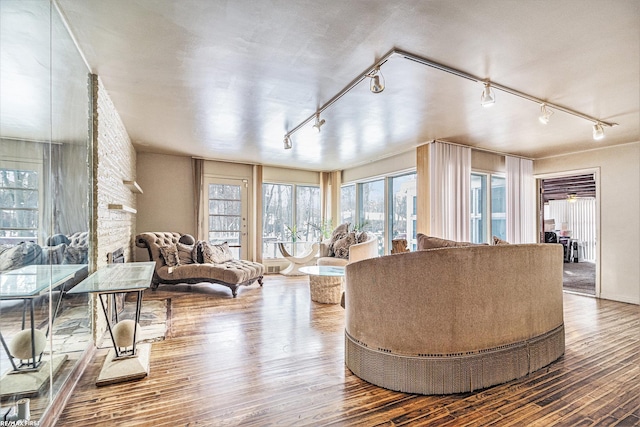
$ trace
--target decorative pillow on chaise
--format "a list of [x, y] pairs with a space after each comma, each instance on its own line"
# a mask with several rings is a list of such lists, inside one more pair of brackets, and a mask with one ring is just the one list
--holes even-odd
[[164, 246], [159, 247], [160, 252], [164, 260], [166, 265], [170, 267], [176, 266], [180, 264], [178, 250], [175, 244]]
[[207, 242], [203, 241], [201, 245], [202, 255], [204, 263], [208, 263], [219, 264], [229, 261], [233, 260], [233, 255], [230, 250], [227, 242], [220, 244], [216, 245], [212, 245]]
[[178, 255], [179, 265], [186, 265], [195, 263], [197, 260], [197, 254], [195, 245], [184, 244], [180, 242], [176, 244]]

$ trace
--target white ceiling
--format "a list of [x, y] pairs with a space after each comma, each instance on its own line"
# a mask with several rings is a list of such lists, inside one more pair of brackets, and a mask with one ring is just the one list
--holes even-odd
[[[640, 0], [431, 0], [399, 1], [377, 0], [270, 0], [57, 0], [93, 72], [100, 76], [138, 150], [315, 170], [338, 170], [408, 150], [435, 138], [535, 158], [640, 140]], [[606, 130], [606, 139], [596, 142], [591, 137], [592, 123], [557, 110], [546, 127], [538, 122], [539, 105], [497, 90], [495, 107], [484, 109], [479, 104], [482, 85], [396, 56], [382, 66], [387, 88], [380, 94], [371, 94], [366, 80], [322, 113], [327, 122], [318, 135], [309, 124], [293, 135], [293, 150], [283, 150], [283, 135], [308, 117], [386, 53], [395, 47], [599, 119], [620, 124]]]

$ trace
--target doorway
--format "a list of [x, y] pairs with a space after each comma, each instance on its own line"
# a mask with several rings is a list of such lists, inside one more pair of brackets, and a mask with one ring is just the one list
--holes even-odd
[[248, 206], [247, 200], [248, 184], [246, 180], [236, 179], [222, 179], [206, 178], [205, 183], [206, 192], [205, 197], [205, 234], [209, 243], [218, 244], [227, 243], [236, 260], [247, 255], [247, 228]]
[[578, 173], [545, 177], [539, 179], [540, 196], [540, 241], [546, 243], [552, 243], [563, 244], [563, 289], [567, 291], [596, 296], [598, 287], [597, 279], [598, 261], [598, 228], [597, 171], [586, 171]]

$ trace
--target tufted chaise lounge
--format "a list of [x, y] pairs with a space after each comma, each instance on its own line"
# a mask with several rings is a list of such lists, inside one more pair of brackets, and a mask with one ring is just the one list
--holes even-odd
[[175, 232], [145, 232], [136, 236], [136, 245], [141, 248], [147, 248], [150, 260], [155, 261], [156, 265], [152, 281], [152, 288], [156, 289], [159, 284], [194, 284], [206, 282], [220, 284], [230, 288], [234, 299], [237, 295], [237, 289], [241, 286], [249, 285], [256, 281], [262, 286], [264, 269], [262, 264], [246, 260], [233, 260], [218, 264], [206, 263], [197, 263], [168, 267], [161, 255], [160, 247], [178, 243], [183, 235]]

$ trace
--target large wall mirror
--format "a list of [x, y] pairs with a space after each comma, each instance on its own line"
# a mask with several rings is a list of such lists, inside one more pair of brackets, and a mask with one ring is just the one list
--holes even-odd
[[1, 0], [0, 5], [0, 339], [0, 404], [3, 416], [11, 410], [10, 419], [21, 419], [19, 412], [28, 403], [31, 421], [41, 419], [62, 389], [92, 341], [88, 295], [70, 295], [65, 292], [85, 278], [92, 264], [90, 257], [91, 189], [90, 97], [88, 80], [89, 72], [53, 3], [48, 0]]

